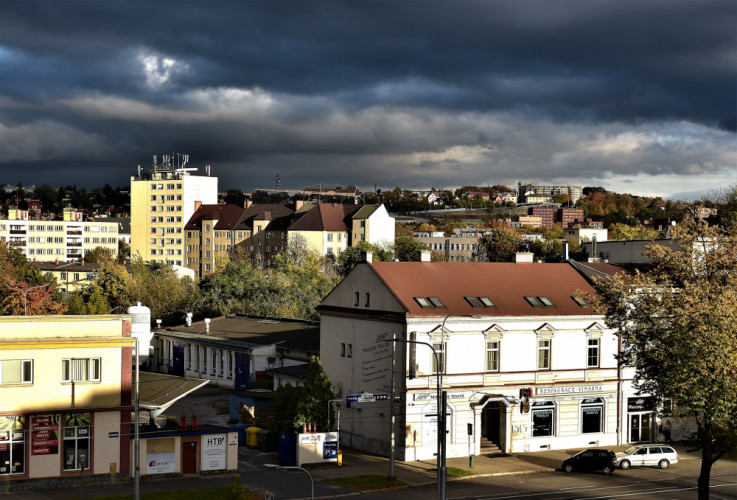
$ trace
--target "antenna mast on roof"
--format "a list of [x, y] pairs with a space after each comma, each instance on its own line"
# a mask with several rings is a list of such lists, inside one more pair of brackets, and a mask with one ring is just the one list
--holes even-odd
[[278, 190], [279, 190], [280, 186], [280, 177], [278, 172], [277, 171], [275, 178], [275, 189]]

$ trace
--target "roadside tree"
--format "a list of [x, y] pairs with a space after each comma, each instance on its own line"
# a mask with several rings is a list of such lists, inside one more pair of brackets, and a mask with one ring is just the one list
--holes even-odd
[[656, 267], [648, 273], [631, 275], [620, 274], [598, 283], [600, 311], [605, 312], [609, 325], [617, 329], [623, 343], [621, 363], [635, 368], [635, 384], [642, 393], [651, 394], [659, 401], [672, 400], [675, 408], [696, 423], [698, 440], [702, 453], [702, 462], [698, 485], [699, 499], [708, 499], [710, 472], [713, 464], [737, 444], [737, 307], [737, 227], [723, 228], [711, 227], [690, 218], [673, 228], [672, 235], [676, 248], [651, 244], [645, 254], [656, 262]]

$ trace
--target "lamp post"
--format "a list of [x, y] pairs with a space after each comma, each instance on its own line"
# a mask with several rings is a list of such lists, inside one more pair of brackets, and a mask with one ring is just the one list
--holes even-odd
[[437, 380], [437, 416], [438, 420], [437, 439], [437, 492], [438, 500], [446, 500], [446, 471], [445, 448], [445, 407], [442, 388], [442, 367], [440, 366], [438, 354], [434, 347], [429, 343], [420, 341], [392, 338], [391, 342], [400, 342], [412, 344], [419, 344], [427, 346], [432, 350], [438, 370], [436, 374]]
[[10, 285], [6, 285], [8, 288], [19, 291], [23, 294], [24, 304], [24, 315], [27, 315], [27, 295], [30, 290], [42, 288], [50, 285], [54, 282], [51, 282], [46, 284], [37, 286], [29, 287], [25, 289], [18, 287], [11, 287]]
[[313, 478], [309, 472], [305, 469], [301, 467], [297, 466], [284, 466], [273, 464], [263, 464], [267, 467], [272, 468], [278, 470], [300, 470], [307, 474], [309, 478], [311, 486], [311, 497], [310, 495], [311, 500], [314, 500], [314, 482]]

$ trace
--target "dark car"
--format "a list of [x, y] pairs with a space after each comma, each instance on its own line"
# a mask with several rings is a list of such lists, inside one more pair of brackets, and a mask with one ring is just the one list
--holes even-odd
[[563, 461], [562, 467], [565, 472], [582, 471], [601, 471], [605, 474], [611, 474], [616, 467], [617, 458], [613, 451], [594, 449], [589, 449], [576, 454]]

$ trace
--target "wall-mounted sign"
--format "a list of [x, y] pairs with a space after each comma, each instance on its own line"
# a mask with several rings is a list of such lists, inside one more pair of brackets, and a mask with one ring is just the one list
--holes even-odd
[[603, 391], [603, 385], [588, 385], [584, 386], [574, 386], [552, 387], [535, 387], [536, 395], [544, 395], [569, 394], [599, 392]]
[[655, 401], [653, 397], [649, 396], [650, 397], [632, 397], [628, 398], [627, 408], [628, 412], [645, 411], [653, 411], [655, 407]]
[[31, 417], [31, 454], [35, 455], [58, 454], [59, 448], [59, 424], [60, 418], [58, 414], [53, 414], [49, 415], [37, 415]]
[[202, 435], [202, 471], [223, 470], [227, 468], [226, 452], [227, 450], [227, 440], [225, 434], [213, 434], [209, 435]]

